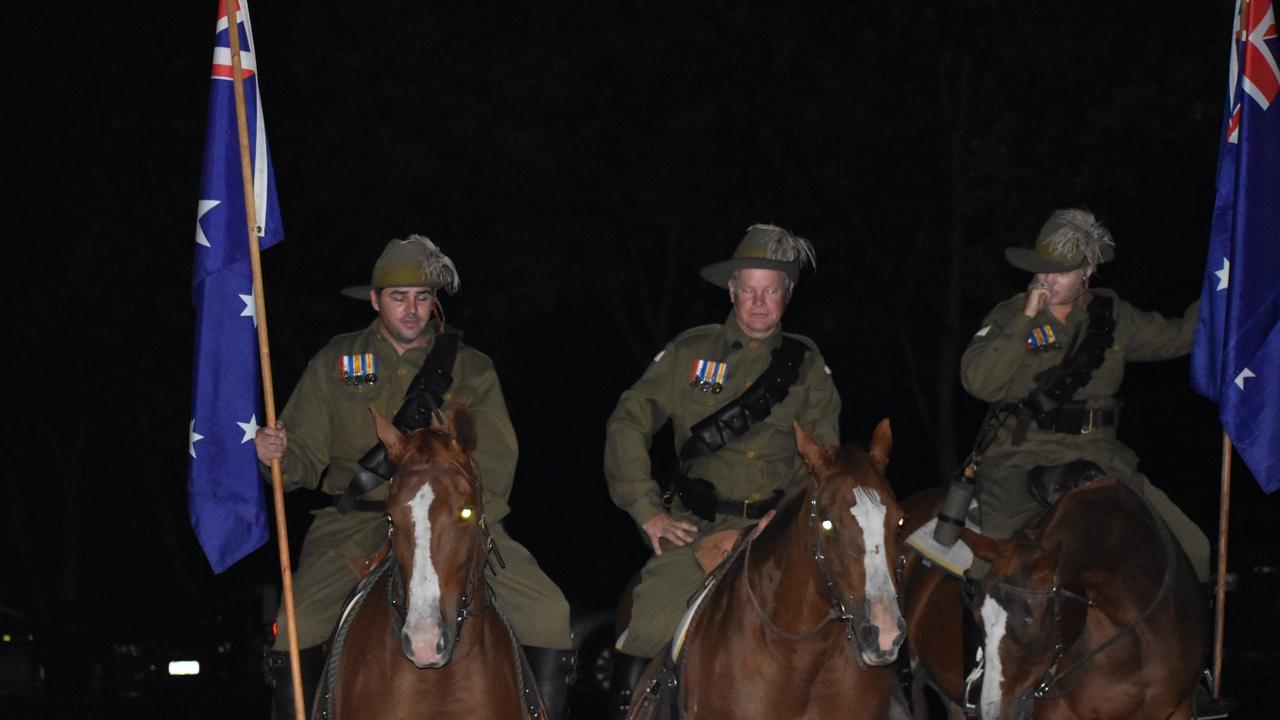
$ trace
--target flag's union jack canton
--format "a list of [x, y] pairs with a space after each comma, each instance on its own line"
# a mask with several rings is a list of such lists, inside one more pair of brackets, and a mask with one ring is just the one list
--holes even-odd
[[1237, 0], [1231, 47], [1229, 89], [1220, 144], [1216, 196], [1198, 329], [1192, 352], [1192, 382], [1197, 391], [1218, 402], [1223, 427], [1266, 493], [1280, 489], [1280, 191], [1280, 109], [1274, 101], [1280, 92], [1280, 45], [1272, 0]]
[[238, 30], [254, 185], [256, 223], [263, 249], [281, 240], [282, 234], [272, 171], [268, 153], [249, 14], [244, 0], [240, 0], [239, 23], [229, 24], [225, 0], [218, 2], [209, 111], [195, 233], [195, 256], [192, 291], [196, 322], [192, 414], [189, 426], [189, 509], [194, 530], [215, 572], [222, 571], [266, 542], [268, 530], [264, 493], [252, 440], [260, 422], [261, 397], [256, 322], [230, 52], [230, 28]]

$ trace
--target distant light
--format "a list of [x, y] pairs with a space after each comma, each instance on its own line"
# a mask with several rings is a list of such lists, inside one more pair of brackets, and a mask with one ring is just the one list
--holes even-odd
[[8, 643], [12, 641], [12, 637], [9, 633], [4, 633], [2, 637], [3, 642]]
[[200, 665], [198, 661], [192, 660], [180, 660], [176, 661], [170, 661], [168, 665], [168, 674], [172, 676], [194, 676], [200, 674]]

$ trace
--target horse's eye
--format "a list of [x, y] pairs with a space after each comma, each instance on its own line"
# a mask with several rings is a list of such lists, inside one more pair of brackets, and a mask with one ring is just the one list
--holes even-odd
[[469, 521], [474, 517], [475, 513], [473, 507], [468, 504], [467, 505], [463, 505], [459, 512], [459, 520], [464, 521]]
[[821, 526], [823, 533], [830, 533], [834, 531], [835, 527], [833, 522], [828, 518], [822, 519]]

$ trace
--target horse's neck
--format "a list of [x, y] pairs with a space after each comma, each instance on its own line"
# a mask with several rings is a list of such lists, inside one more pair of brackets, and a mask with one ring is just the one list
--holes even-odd
[[814, 603], [807, 600], [813, 597], [825, 598], [825, 590], [815, 562], [812, 532], [808, 525], [806, 493], [800, 493], [789, 501], [753, 543], [743, 580], [748, 583], [760, 608], [774, 624], [787, 630], [803, 630], [816, 626], [829, 611], [827, 602]]
[[1058, 570], [1060, 582], [1086, 586], [1106, 585], [1108, 577], [1121, 572], [1127, 577], [1126, 583], [1160, 583], [1165, 565], [1158, 531], [1153, 526], [1149, 511], [1134, 493], [1117, 483], [1095, 488], [1087, 486], [1074, 490], [1057, 503], [1046, 520], [1043, 544], [1047, 546], [1059, 540], [1062, 544]]

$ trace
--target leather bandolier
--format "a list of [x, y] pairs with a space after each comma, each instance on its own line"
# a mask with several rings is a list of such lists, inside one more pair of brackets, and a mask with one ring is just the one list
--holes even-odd
[[1093, 374], [1104, 363], [1106, 350], [1114, 343], [1115, 322], [1112, 316], [1113, 301], [1110, 297], [1099, 295], [1093, 298], [1087, 307], [1088, 329], [1059, 365], [1053, 366], [1035, 377], [1036, 386], [1014, 409], [1017, 420], [1013, 432], [1013, 443], [1016, 447], [1024, 441], [1030, 424], [1033, 420], [1041, 430], [1072, 434], [1077, 434], [1096, 425], [1115, 425], [1119, 410], [1090, 410], [1081, 403], [1072, 403], [1071, 399], [1077, 390], [1088, 384]]
[[[453, 383], [452, 371], [462, 333], [451, 328], [447, 328], [436, 335], [432, 349], [406, 391], [404, 402], [393, 419], [393, 423], [404, 432], [429, 427], [434, 415], [442, 410], [445, 394]], [[347, 514], [354, 510], [385, 511], [385, 503], [359, 499], [364, 495], [388, 480], [396, 468], [388, 457], [385, 445], [379, 441], [358, 460], [360, 466], [343, 493], [333, 503], [340, 513]]]
[[719, 498], [712, 483], [704, 479], [690, 477], [685, 473], [692, 460], [720, 451], [730, 440], [742, 436], [769, 416], [775, 406], [785, 400], [791, 388], [798, 380], [807, 348], [801, 341], [784, 335], [780, 345], [772, 351], [770, 364], [758, 378], [739, 396], [718, 410], [692, 425], [691, 435], [679, 452], [680, 470], [673, 475], [670, 489], [663, 498], [668, 507], [674, 496], [679, 496], [684, 506], [696, 515], [713, 522], [717, 515], [737, 515], [750, 519], [759, 519], [777, 504], [784, 492], [779, 487], [767, 498], [756, 500], [728, 500]]

